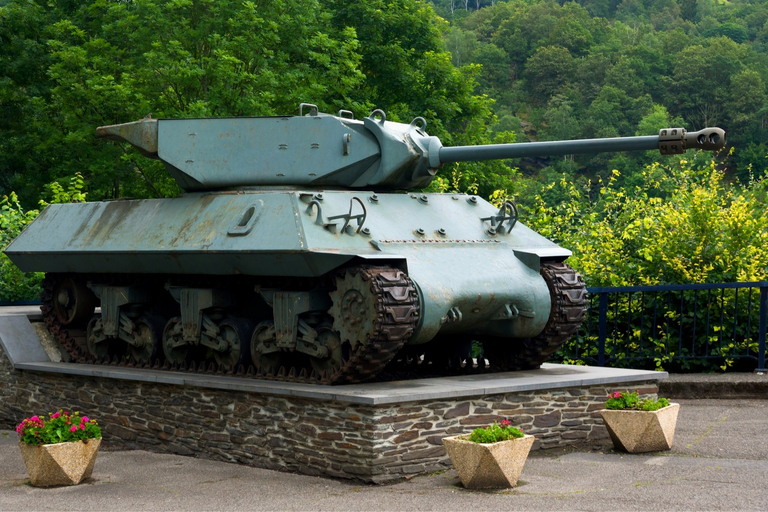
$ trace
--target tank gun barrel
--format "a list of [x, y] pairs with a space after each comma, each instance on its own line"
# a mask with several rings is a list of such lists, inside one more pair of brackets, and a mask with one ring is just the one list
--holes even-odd
[[529, 157], [538, 157], [587, 153], [610, 152], [658, 149], [662, 155], [681, 154], [688, 149], [718, 150], [724, 147], [726, 139], [724, 130], [717, 128], [707, 128], [694, 132], [689, 132], [681, 128], [669, 128], [660, 130], [659, 136], [646, 136], [556, 141], [486, 145], [482, 146], [467, 146], [441, 147], [439, 151], [440, 163], [490, 160]]

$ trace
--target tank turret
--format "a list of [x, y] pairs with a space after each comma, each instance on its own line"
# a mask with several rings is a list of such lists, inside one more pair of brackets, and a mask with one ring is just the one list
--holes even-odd
[[[725, 132], [718, 128], [706, 128], [697, 132], [688, 132], [681, 128], [663, 129], [655, 136], [453, 147], [444, 147], [438, 138], [425, 133], [426, 121], [420, 117], [407, 124], [387, 121], [384, 111], [377, 110], [361, 121], [352, 119], [343, 111], [337, 116], [318, 113], [316, 106], [303, 104], [299, 116], [275, 117], [199, 119], [146, 119], [135, 122], [97, 128], [97, 137], [130, 142], [145, 155], [160, 159], [185, 191], [206, 190], [240, 186], [277, 186], [336, 187], [379, 190], [395, 189], [400, 190], [417, 189], [427, 187], [443, 163], [573, 154], [658, 149], [662, 155], [683, 153], [688, 149], [718, 150], [725, 145]], [[302, 116], [305, 107], [310, 113]]]
[[[689, 134], [684, 129], [664, 129], [659, 136], [445, 148], [436, 137], [427, 135], [425, 120], [417, 118], [409, 124], [389, 122], [381, 110], [360, 121], [343, 111], [337, 116], [321, 114], [312, 105], [302, 105], [299, 116], [208, 119], [154, 119], [98, 128], [98, 137], [130, 142], [144, 155], [161, 160], [186, 193], [174, 198], [49, 205], [5, 250], [22, 271], [46, 272], [42, 295], [45, 321], [72, 361], [157, 367], [173, 371], [197, 369], [258, 378], [329, 384], [364, 381], [383, 373], [403, 378], [420, 374], [536, 369], [578, 329], [587, 310], [587, 290], [579, 274], [564, 262], [572, 254], [519, 222], [514, 202], [497, 207], [474, 195], [386, 192], [426, 187], [442, 163], [593, 152], [659, 149], [663, 154], [680, 153], [690, 148], [719, 149], [725, 144], [725, 132], [713, 127]], [[483, 357], [472, 359], [471, 348], [482, 345]]]

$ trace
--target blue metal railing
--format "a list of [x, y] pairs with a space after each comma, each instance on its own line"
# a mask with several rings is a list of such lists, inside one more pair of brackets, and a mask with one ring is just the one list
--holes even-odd
[[751, 360], [757, 363], [756, 371], [765, 371], [766, 336], [768, 312], [768, 282], [735, 283], [588, 288], [590, 302], [587, 316], [577, 336], [565, 344], [560, 353], [561, 359], [578, 359], [597, 366], [642, 364], [657, 361], [664, 364], [698, 360], [722, 361]]

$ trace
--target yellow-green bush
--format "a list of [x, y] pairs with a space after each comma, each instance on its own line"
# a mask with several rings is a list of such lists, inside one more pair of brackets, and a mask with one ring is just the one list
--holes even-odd
[[[548, 186], [537, 198], [535, 208], [525, 219], [531, 227], [573, 251], [569, 263], [579, 270], [590, 287], [643, 285], [748, 282], [768, 280], [768, 217], [765, 205], [768, 177], [752, 179], [746, 184], [730, 183], [712, 160], [695, 163], [682, 158], [671, 165], [654, 164], [644, 169], [642, 185], [629, 190], [617, 185], [618, 171], [605, 182], [580, 186], [565, 178]], [[732, 366], [737, 358], [757, 355], [756, 318], [757, 291], [723, 290], [712, 303], [694, 306], [697, 300], [696, 291], [666, 292], [664, 303], [675, 304], [669, 311], [656, 303], [654, 294], [637, 293], [614, 298], [607, 315], [613, 329], [604, 356], [614, 359], [612, 365], [684, 370], [724, 370]], [[594, 362], [597, 352], [597, 338], [595, 332], [589, 338], [575, 337], [564, 345], [557, 358], [574, 362]], [[702, 294], [698, 300], [705, 301], [708, 295]], [[552, 197], [566, 199], [553, 202]]]
[[[764, 281], [768, 275], [768, 217], [765, 205], [768, 177], [753, 179], [747, 184], [729, 183], [713, 161], [697, 166], [682, 158], [669, 167], [656, 163], [645, 169], [643, 185], [631, 190], [616, 186], [617, 170], [607, 182], [578, 186], [566, 178], [551, 184], [539, 195], [532, 215], [525, 216], [527, 223], [534, 229], [574, 252], [568, 262], [581, 272], [588, 286], [607, 286]], [[558, 192], [566, 197], [565, 201], [548, 205], [545, 192]]]

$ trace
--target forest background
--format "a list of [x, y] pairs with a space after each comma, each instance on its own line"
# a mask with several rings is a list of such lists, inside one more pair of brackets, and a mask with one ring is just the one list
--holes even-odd
[[[498, 203], [510, 197], [519, 203], [523, 222], [575, 252], [569, 262], [581, 272], [589, 286], [765, 280], [768, 269], [768, 219], [765, 214], [768, 141], [768, 0], [586, 0], [563, 3], [547, 0], [353, 0], [272, 0], [268, 2], [205, 0], [0, 0], [0, 246], [4, 246], [49, 202], [173, 196], [181, 192], [162, 166], [127, 146], [94, 138], [95, 127], [152, 117], [251, 116], [296, 114], [300, 102], [316, 103], [322, 111], [352, 110], [359, 119], [379, 107], [393, 120], [427, 119], [427, 131], [449, 145], [657, 134], [660, 128], [720, 126], [728, 132], [728, 150], [714, 156], [690, 151], [681, 158], [641, 152], [542, 158], [445, 166], [430, 189], [476, 193]], [[0, 256], [0, 300], [34, 299], [40, 275], [21, 275], [4, 256]]]

